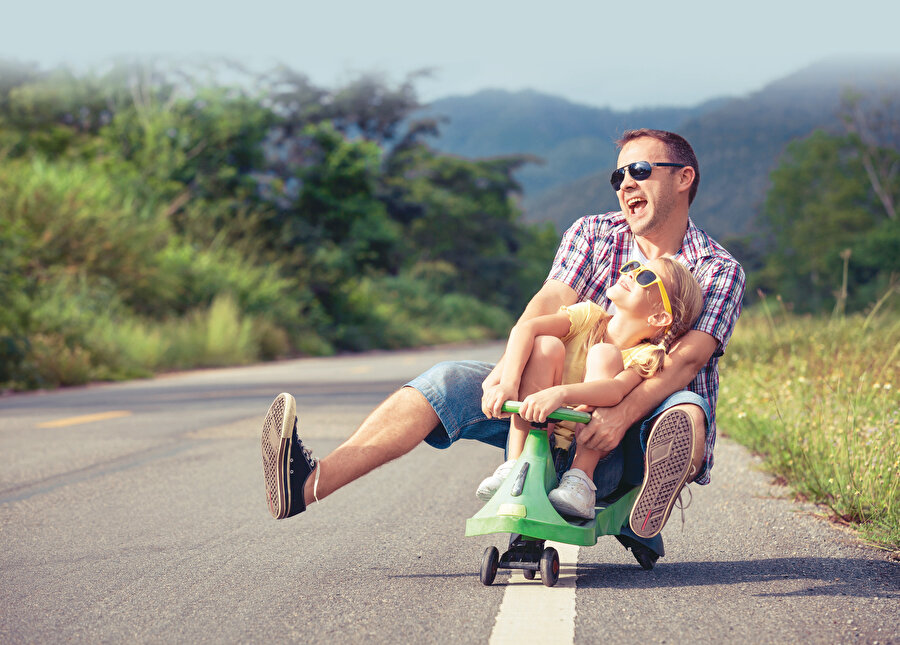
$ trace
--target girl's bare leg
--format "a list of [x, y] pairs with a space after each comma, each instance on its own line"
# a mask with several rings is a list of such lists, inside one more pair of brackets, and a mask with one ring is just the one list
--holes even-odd
[[[519, 391], [520, 400], [535, 392], [560, 384], [562, 380], [565, 357], [565, 347], [560, 339], [553, 336], [538, 336], [534, 342], [532, 352], [523, 371]], [[513, 415], [511, 423], [508, 446], [508, 459], [516, 459], [521, 455], [527, 437], [531, 427], [529, 423], [517, 415]]]
[[[577, 446], [572, 468], [576, 468], [581, 470], [590, 477], [593, 477], [594, 471], [600, 459], [608, 455], [610, 451], [603, 451], [585, 448], [581, 446]], [[592, 348], [588, 353], [584, 382], [596, 380], [613, 378], [619, 372], [610, 368], [607, 362], [603, 361], [591, 360], [594, 353]]]

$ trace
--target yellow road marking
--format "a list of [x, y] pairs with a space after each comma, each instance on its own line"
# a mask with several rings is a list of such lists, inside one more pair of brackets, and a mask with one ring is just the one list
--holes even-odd
[[104, 420], [129, 416], [133, 413], [129, 411], [119, 410], [65, 418], [38, 424], [37, 428], [57, 428], [71, 426]]

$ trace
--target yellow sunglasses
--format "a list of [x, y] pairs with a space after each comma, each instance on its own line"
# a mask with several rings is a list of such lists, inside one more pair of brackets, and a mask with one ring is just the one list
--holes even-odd
[[648, 268], [639, 261], [634, 260], [626, 263], [620, 269], [620, 274], [634, 274], [635, 282], [641, 287], [646, 289], [654, 284], [658, 284], [659, 290], [664, 308], [669, 315], [674, 318], [667, 293], [661, 278], [652, 269]]

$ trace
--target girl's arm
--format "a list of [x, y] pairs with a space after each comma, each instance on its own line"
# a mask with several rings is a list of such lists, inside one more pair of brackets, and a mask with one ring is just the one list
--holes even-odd
[[556, 386], [542, 390], [526, 397], [519, 413], [526, 420], [534, 422], [545, 422], [548, 414], [563, 406], [587, 405], [595, 407], [612, 407], [621, 402], [627, 394], [643, 380], [637, 370], [629, 368], [610, 378]]
[[[548, 279], [541, 288], [532, 298], [519, 319], [519, 323], [544, 315], [551, 315], [557, 313], [561, 306], [568, 306], [577, 303], [577, 294], [573, 289], [564, 283], [553, 279]], [[483, 391], [498, 384], [501, 378], [503, 358], [497, 364], [483, 383]]]
[[526, 397], [519, 415], [529, 421], [544, 422], [549, 413], [564, 405], [587, 405], [597, 407], [606, 407], [616, 405], [635, 387], [643, 380], [636, 369], [624, 369], [621, 351], [610, 343], [601, 343], [591, 348], [584, 382], [555, 386]]
[[553, 314], [541, 316], [517, 323], [510, 332], [505, 354], [495, 370], [500, 375], [497, 384], [484, 387], [484, 393], [482, 401], [482, 410], [488, 418], [507, 416], [502, 411], [502, 405], [506, 400], [517, 399], [522, 372], [532, 352], [534, 340], [537, 336], [547, 335], [561, 338], [567, 334], [571, 325], [568, 313], [564, 311], [559, 311]]

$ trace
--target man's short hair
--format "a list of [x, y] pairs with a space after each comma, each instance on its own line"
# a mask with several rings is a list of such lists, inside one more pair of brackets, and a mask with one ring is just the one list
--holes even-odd
[[[621, 148], [630, 141], [644, 137], [652, 138], [662, 142], [666, 147], [668, 152], [671, 157], [668, 161], [684, 164], [693, 168], [696, 173], [689, 192], [689, 206], [693, 201], [700, 183], [700, 174], [699, 163], [693, 149], [686, 139], [679, 135], [672, 132], [643, 128], [624, 132], [621, 138], [616, 142], [618, 147]], [[645, 160], [653, 162], [658, 160]]]

